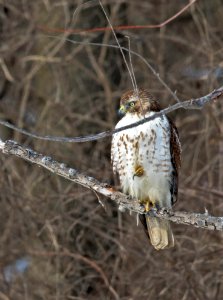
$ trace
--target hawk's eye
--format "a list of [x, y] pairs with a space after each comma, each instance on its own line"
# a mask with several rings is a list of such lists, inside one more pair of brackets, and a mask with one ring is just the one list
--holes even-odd
[[135, 102], [131, 102], [129, 103], [130, 107], [134, 107], [135, 106]]

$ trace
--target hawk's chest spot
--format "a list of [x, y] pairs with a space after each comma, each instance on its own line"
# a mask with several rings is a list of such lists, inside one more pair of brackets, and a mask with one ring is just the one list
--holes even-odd
[[[113, 164], [114, 168], [119, 173], [121, 181], [124, 180], [128, 180], [129, 184], [131, 184], [134, 176], [134, 182], [142, 181], [147, 178], [148, 180], [153, 181], [154, 177], [162, 173], [166, 176], [169, 172], [171, 163], [170, 150], [170, 133], [168, 120], [164, 117], [160, 117], [153, 120], [152, 121], [124, 131], [119, 133], [114, 136], [113, 151]], [[118, 123], [117, 128], [139, 121], [139, 118], [135, 115], [128, 114]], [[153, 113], [149, 113], [146, 117], [149, 117]]]
[[120, 138], [120, 156], [124, 155], [123, 156], [122, 163], [122, 168], [131, 176], [136, 176], [140, 177], [148, 175], [148, 173], [157, 173], [162, 172], [167, 173], [169, 170], [170, 160], [169, 139], [168, 128], [163, 127], [158, 123], [147, 131], [139, 130], [132, 130], [127, 133], [123, 133]]
[[123, 133], [120, 137], [119, 153], [121, 160], [120, 165], [122, 172], [127, 173], [134, 178], [135, 176], [140, 177], [145, 174], [144, 162], [143, 161], [146, 155], [148, 158], [150, 152], [148, 149], [149, 145], [155, 142], [156, 136], [155, 131], [151, 133], [151, 136], [146, 132], [135, 130], [133, 130], [128, 133]]

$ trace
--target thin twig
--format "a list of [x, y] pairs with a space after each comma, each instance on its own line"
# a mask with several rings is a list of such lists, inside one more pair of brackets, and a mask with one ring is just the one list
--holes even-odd
[[[137, 200], [118, 191], [106, 183], [102, 183], [92, 177], [87, 176], [72, 168], [67, 167], [64, 163], [57, 162], [50, 157], [43, 155], [21, 145], [20, 145], [14, 141], [9, 141], [4, 142], [0, 141], [0, 150], [5, 154], [9, 154], [14, 155], [25, 160], [36, 164], [43, 167], [56, 174], [101, 194], [113, 200], [115, 203], [123, 208], [142, 214], [146, 214], [144, 207], [140, 205]], [[210, 216], [207, 212], [203, 214], [198, 213], [178, 212], [162, 208], [160, 211], [152, 210], [152, 215], [159, 218], [166, 219], [179, 224], [191, 225], [205, 229], [223, 231], [223, 217], [218, 217]]]
[[81, 254], [73, 253], [71, 252], [66, 249], [62, 250], [64, 251], [58, 252], [54, 252], [50, 251], [46, 252], [33, 250], [28, 250], [28, 252], [30, 255], [50, 257], [58, 256], [67, 257], [65, 256], [70, 257], [74, 259], [79, 260], [90, 266], [92, 268], [100, 275], [105, 284], [108, 288], [115, 298], [115, 299], [119, 299], [119, 297], [117, 293], [110, 283], [107, 277], [102, 269], [96, 262], [85, 256], [79, 255]]
[[[166, 20], [159, 24], [149, 25], [127, 25], [113, 26], [113, 29], [121, 31], [124, 30], [130, 30], [135, 29], [133, 30], [142, 29], [150, 29], [161, 28], [165, 26], [174, 20], [178, 17], [191, 6], [198, 0], [192, 0], [175, 14]], [[80, 34], [89, 33], [100, 32], [111, 31], [112, 29], [111, 27], [100, 27], [88, 29], [67, 29], [55, 28], [51, 28], [44, 26], [37, 26], [39, 29], [50, 32], [64, 33], [65, 32], [71, 34]]]
[[129, 66], [123, 51], [116, 34], [114, 30], [111, 22], [106, 11], [105, 10], [103, 5], [101, 1], [99, 0], [99, 4], [103, 12], [108, 23], [110, 27], [117, 44], [120, 50], [122, 57], [127, 69], [130, 76], [130, 77], [134, 91], [136, 91], [136, 87], [134, 83], [133, 73], [132, 75], [131, 70]]
[[[120, 50], [121, 49], [124, 51], [128, 52], [128, 54], [130, 54], [134, 55], [140, 59], [149, 69], [152, 73], [165, 88], [176, 101], [176, 102], [180, 102], [180, 101], [175, 92], [173, 92], [170, 88], [160, 76], [152, 66], [147, 60], [146, 58], [145, 58], [140, 54], [139, 53], [128, 48], [122, 47], [123, 46], [120, 47], [116, 45], [111, 44], [99, 43], [83, 41], [78, 41], [71, 39], [65, 37], [64, 40], [73, 44], [82, 45], [89, 45], [99, 47], [103, 47], [112, 48]], [[60, 40], [61, 40], [61, 37], [53, 36], [48, 36], [51, 37], [56, 38]]]
[[8, 127], [25, 135], [36, 139], [52, 141], [57, 142], [68, 142], [77, 143], [93, 141], [101, 139], [107, 137], [111, 136], [116, 133], [141, 125], [155, 119], [155, 118], [160, 117], [165, 114], [167, 114], [181, 108], [186, 109], [202, 109], [206, 104], [218, 99], [223, 95], [223, 86], [202, 97], [185, 101], [183, 102], [179, 102], [171, 106], [160, 111], [149, 117], [143, 119], [139, 121], [126, 126], [115, 129], [114, 130], [106, 131], [96, 134], [84, 136], [74, 137], [68, 138], [70, 137], [48, 136], [42, 136], [38, 134], [29, 132], [23, 129], [17, 127], [5, 121], [0, 120], [0, 124], [4, 126]]

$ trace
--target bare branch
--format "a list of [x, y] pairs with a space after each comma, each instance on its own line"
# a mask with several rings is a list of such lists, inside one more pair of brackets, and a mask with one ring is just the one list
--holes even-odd
[[[77, 41], [72, 39], [66, 38], [64, 38], [64, 40], [73, 44], [82, 45], [87, 45], [92, 46], [103, 47], [112, 48], [124, 51], [137, 57], [147, 66], [152, 73], [165, 88], [176, 101], [177, 102], [179, 102], [179, 100], [175, 92], [173, 92], [170, 88], [160, 76], [146, 58], [145, 58], [140, 54], [139, 53], [128, 48], [122, 47], [112, 44], [99, 43], [83, 41]], [[61, 37], [53, 36], [48, 36], [51, 37], [56, 38], [60, 40], [61, 40]]]
[[[188, 4], [186, 5], [175, 14], [166, 20], [159, 24], [149, 25], [129, 25], [113, 26], [113, 29], [121, 31], [121, 30], [142, 29], [148, 29], [161, 28], [165, 26], [174, 20], [178, 17], [191, 6], [198, 0], [190, 0]], [[50, 32], [64, 33], [75, 34], [79, 34], [88, 33], [99, 32], [112, 31], [111, 27], [100, 27], [88, 29], [69, 29], [55, 28], [51, 28], [44, 26], [37, 26], [39, 29]], [[80, 4], [77, 9], [84, 6], [85, 5], [89, 3], [87, 1], [86, 3]]]
[[106, 131], [96, 134], [84, 136], [74, 137], [68, 138], [70, 137], [48, 136], [42, 136], [38, 134], [29, 132], [23, 129], [17, 127], [5, 121], [0, 120], [0, 124], [23, 134], [37, 139], [58, 142], [80, 143], [85, 142], [98, 140], [107, 137], [111, 136], [116, 133], [141, 125], [163, 115], [174, 111], [181, 108], [186, 109], [194, 110], [195, 109], [202, 109], [206, 104], [218, 99], [223, 95], [223, 86], [202, 97], [185, 101], [183, 102], [179, 102], [171, 106], [160, 111], [149, 117], [143, 119], [137, 122], [131, 124], [114, 130]]
[[[106, 183], [102, 183], [92, 177], [87, 176], [72, 168], [67, 167], [64, 163], [57, 162], [50, 157], [40, 154], [13, 141], [9, 140], [5, 142], [0, 141], [0, 149], [3, 153], [17, 156], [25, 160], [36, 164], [43, 167], [56, 174], [92, 190], [109, 198], [121, 207], [141, 214], [145, 214], [144, 206], [143, 208], [137, 200], [117, 191], [112, 187]], [[179, 224], [190, 225], [205, 229], [223, 231], [223, 217], [217, 217], [211, 216], [206, 213], [202, 214], [198, 213], [178, 212], [162, 208], [160, 211], [154, 210], [149, 213], [156, 217], [166, 219]]]

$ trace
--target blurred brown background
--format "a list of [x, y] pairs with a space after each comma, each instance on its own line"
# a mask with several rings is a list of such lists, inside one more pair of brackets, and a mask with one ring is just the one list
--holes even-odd
[[[71, 183], [42, 169], [13, 157], [1, 155], [0, 203], [0, 299], [36, 299], [120, 299], [125, 300], [152, 299], [222, 299], [223, 287], [223, 241], [221, 232], [213, 232], [172, 224], [177, 243], [174, 249], [157, 252], [151, 247], [141, 227], [136, 225], [136, 218], [128, 213], [121, 214], [110, 200], [104, 199], [106, 210], [99, 204], [97, 196], [91, 191]], [[74, 11], [83, 1], [60, 0], [18, 1], [0, 1], [0, 117], [28, 130], [44, 135], [76, 136], [95, 133], [113, 128], [118, 119], [116, 112], [121, 94], [132, 87], [121, 53], [115, 49], [84, 45], [76, 45], [64, 41], [64, 37], [78, 41], [116, 44], [111, 32], [75, 35], [42, 31], [38, 26], [53, 28], [89, 28], [107, 26], [107, 22], [97, 2], [91, 2], [78, 10], [73, 18]], [[223, 34], [222, 30], [223, 0], [199, 0], [196, 4], [162, 29], [116, 31], [122, 45], [128, 48], [127, 34], [131, 39], [131, 49], [145, 57], [181, 100], [202, 96], [223, 84]], [[174, 209], [204, 213], [205, 207], [212, 215], [223, 216], [223, 102], [220, 98], [216, 104], [209, 105], [201, 111], [177, 110], [171, 116], [178, 126], [183, 149], [178, 202]], [[6, 129], [0, 126], [1, 139], [11, 138], [110, 184], [114, 184], [110, 159], [110, 138], [81, 144], [65, 144], [35, 140]], [[103, 1], [113, 25], [136, 25], [157, 24], [169, 18], [187, 4], [187, 0]], [[163, 107], [174, 104], [175, 100], [137, 57], [131, 56], [138, 85], [147, 89], [159, 99]]]

